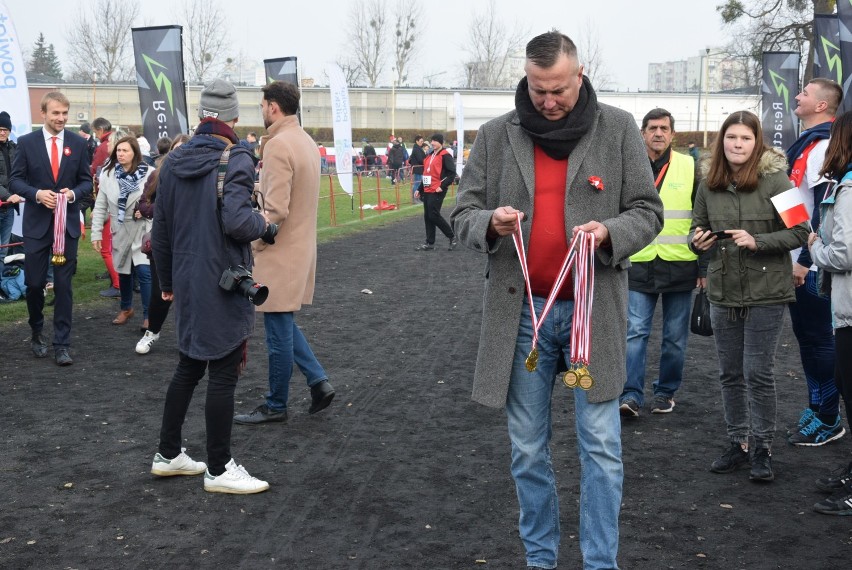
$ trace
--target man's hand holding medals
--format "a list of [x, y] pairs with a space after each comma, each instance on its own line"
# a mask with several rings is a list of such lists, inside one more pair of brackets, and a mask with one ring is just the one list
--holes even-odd
[[536, 315], [531, 290], [529, 272], [521, 227], [524, 214], [510, 207], [500, 207], [493, 213], [489, 230], [500, 236], [511, 234], [520, 262], [530, 306], [533, 329], [532, 348], [525, 362], [528, 371], [535, 372], [538, 362], [537, 340], [539, 329], [553, 306], [559, 291], [573, 268], [574, 290], [574, 304], [570, 345], [570, 368], [563, 376], [563, 382], [567, 387], [588, 390], [593, 386], [594, 382], [588, 367], [590, 360], [591, 338], [591, 323], [594, 283], [594, 250], [608, 243], [609, 234], [607, 228], [596, 220], [573, 228], [573, 237], [562, 265], [540, 315]]

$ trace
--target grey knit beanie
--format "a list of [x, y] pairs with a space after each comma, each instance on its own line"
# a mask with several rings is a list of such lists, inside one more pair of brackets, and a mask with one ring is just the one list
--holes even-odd
[[232, 84], [222, 79], [217, 78], [207, 83], [201, 93], [198, 114], [200, 119], [212, 117], [225, 122], [231, 121], [239, 117], [239, 104], [236, 91]]

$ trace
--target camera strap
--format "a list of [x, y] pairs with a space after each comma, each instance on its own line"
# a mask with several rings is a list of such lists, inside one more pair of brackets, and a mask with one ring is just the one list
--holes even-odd
[[227, 248], [227, 243], [228, 237], [224, 229], [224, 225], [222, 217], [223, 200], [225, 178], [227, 171], [231, 148], [235, 145], [228, 144], [221, 155], [217, 171], [217, 218], [223, 237], [223, 246], [225, 257], [228, 267], [233, 266], [230, 259], [229, 252]]

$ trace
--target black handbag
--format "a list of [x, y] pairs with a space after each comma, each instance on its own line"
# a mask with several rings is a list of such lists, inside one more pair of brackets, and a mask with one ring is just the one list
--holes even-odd
[[694, 333], [703, 336], [712, 336], [713, 332], [711, 324], [710, 313], [710, 304], [707, 298], [706, 289], [702, 287], [695, 296], [690, 321], [690, 330]]

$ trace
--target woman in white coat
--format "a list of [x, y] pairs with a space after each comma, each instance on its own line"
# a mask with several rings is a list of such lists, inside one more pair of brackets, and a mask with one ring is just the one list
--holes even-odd
[[121, 296], [121, 309], [112, 324], [123, 325], [134, 315], [133, 304], [133, 272], [135, 271], [139, 282], [143, 309], [143, 330], [147, 328], [148, 308], [150, 297], [151, 278], [148, 257], [141, 252], [142, 237], [151, 227], [151, 222], [141, 217], [135, 209], [141, 195], [147, 178], [152, 170], [143, 160], [136, 137], [126, 136], [119, 139], [99, 177], [99, 190], [92, 216], [91, 238], [94, 249], [100, 251], [104, 223], [109, 215], [114, 265], [119, 277]]

